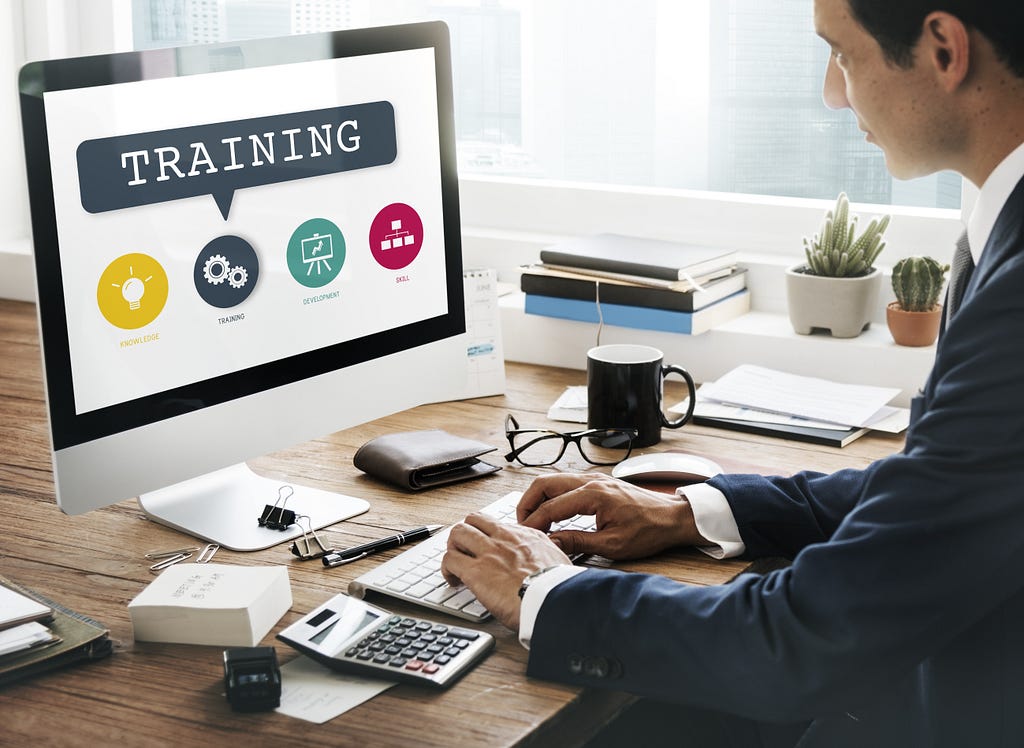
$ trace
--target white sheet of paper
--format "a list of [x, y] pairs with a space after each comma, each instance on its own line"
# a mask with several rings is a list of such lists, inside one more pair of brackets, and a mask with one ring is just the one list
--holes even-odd
[[548, 410], [547, 417], [552, 420], [580, 423], [587, 423], [588, 411], [587, 386], [569, 386]]
[[710, 400], [762, 410], [798, 416], [846, 426], [868, 426], [877, 412], [899, 393], [899, 389], [860, 385], [841, 384], [824, 379], [794, 375], [754, 365], [741, 365], [722, 376], [716, 382], [707, 384], [702, 389], [702, 396]]
[[281, 666], [282, 687], [281, 702], [276, 711], [289, 716], [320, 724], [338, 716], [393, 686], [393, 682], [362, 677], [330, 670], [307, 657], [301, 655]]
[[37, 622], [30, 622], [0, 631], [0, 655], [15, 652], [54, 640], [54, 636], [48, 628]]

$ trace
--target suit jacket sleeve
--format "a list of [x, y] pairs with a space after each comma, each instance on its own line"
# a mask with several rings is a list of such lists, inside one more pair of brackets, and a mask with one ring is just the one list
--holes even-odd
[[531, 643], [529, 674], [574, 683], [609, 687], [770, 720], [801, 720], [871, 702], [892, 683], [1024, 589], [1024, 263], [1024, 243], [1021, 233], [1024, 186], [1017, 186], [1015, 221], [1000, 220], [968, 290], [969, 298], [947, 328], [902, 453], [877, 462], [865, 471], [842, 471], [830, 477], [807, 472], [788, 479], [747, 476], [722, 477], [714, 484], [726, 494], [751, 553], [796, 553], [792, 566], [765, 576], [743, 575], [726, 585], [703, 588], [683, 585], [661, 577], [593, 569], [552, 589], [538, 615]]

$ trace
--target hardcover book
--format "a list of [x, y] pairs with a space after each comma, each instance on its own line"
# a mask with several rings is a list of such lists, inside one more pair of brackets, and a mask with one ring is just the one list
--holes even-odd
[[669, 280], [686, 280], [734, 266], [737, 260], [737, 251], [606, 233], [575, 239], [540, 251], [540, 258], [544, 263], [629, 274]]
[[615, 282], [593, 277], [587, 278], [581, 275], [573, 276], [561, 273], [553, 274], [537, 267], [525, 270], [521, 276], [520, 287], [524, 293], [545, 296], [635, 306], [690, 312], [698, 310], [746, 288], [746, 269], [738, 268], [728, 275], [705, 282], [700, 290], [676, 291], [664, 288]]
[[529, 294], [525, 296], [525, 312], [529, 314], [639, 329], [645, 329], [695, 335], [700, 334], [742, 315], [750, 310], [750, 292], [745, 289], [701, 309], [691, 312], [669, 310], [554, 297]]

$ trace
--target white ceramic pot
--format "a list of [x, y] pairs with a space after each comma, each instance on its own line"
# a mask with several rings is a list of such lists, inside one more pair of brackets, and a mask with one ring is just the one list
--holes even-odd
[[798, 271], [807, 267], [803, 264], [791, 266], [786, 272], [786, 282], [789, 317], [794, 331], [799, 334], [810, 334], [815, 328], [829, 331], [834, 338], [855, 338], [869, 327], [877, 302], [883, 273], [876, 267], [866, 276], [837, 278], [812, 275]]

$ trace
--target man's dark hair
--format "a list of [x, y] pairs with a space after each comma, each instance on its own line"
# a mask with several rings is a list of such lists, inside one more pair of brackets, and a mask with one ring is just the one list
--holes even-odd
[[969, 28], [973, 28], [989, 39], [1001, 61], [1019, 77], [1024, 78], [1024, 0], [848, 0], [853, 16], [879, 43], [887, 60], [902, 67], [908, 67], [913, 62], [913, 49], [920, 37], [925, 17], [932, 11], [946, 11], [956, 16]]

